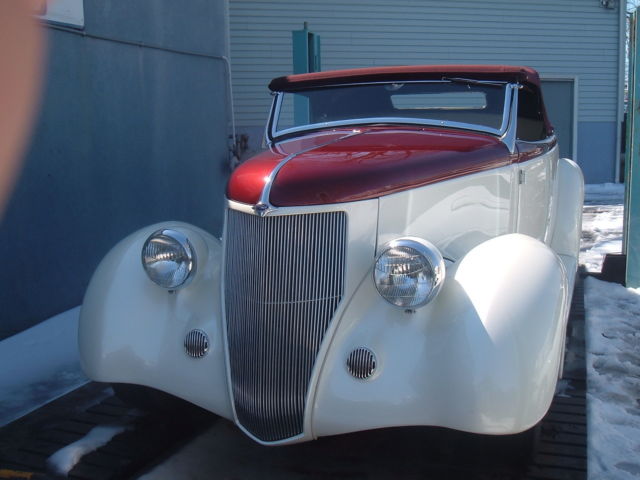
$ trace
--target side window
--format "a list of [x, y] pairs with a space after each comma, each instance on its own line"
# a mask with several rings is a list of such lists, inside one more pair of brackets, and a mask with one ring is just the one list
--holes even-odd
[[517, 139], [525, 141], [535, 141], [544, 140], [545, 136], [545, 125], [542, 113], [540, 97], [533, 91], [525, 87], [518, 92], [518, 108]]

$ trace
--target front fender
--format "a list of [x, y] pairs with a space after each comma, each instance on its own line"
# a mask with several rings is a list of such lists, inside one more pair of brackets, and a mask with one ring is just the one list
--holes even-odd
[[557, 177], [553, 203], [555, 205], [551, 230], [552, 234], [550, 244], [553, 250], [559, 254], [561, 258], [565, 256], [574, 260], [570, 264], [575, 270], [580, 245], [582, 214], [584, 199], [584, 179], [580, 167], [570, 159], [562, 158], [558, 161]]
[[[523, 431], [538, 422], [547, 411], [554, 393], [562, 349], [562, 333], [566, 323], [567, 278], [560, 260], [545, 244], [525, 235], [511, 234], [486, 241], [472, 250], [456, 264], [450, 264], [442, 291], [432, 303], [414, 313], [405, 312], [390, 305], [381, 299], [371, 281], [364, 282], [354, 296], [345, 312], [328, 354], [318, 385], [313, 414], [314, 435], [321, 436], [380, 427], [410, 425], [435, 425], [478, 433], [505, 434]], [[353, 379], [345, 367], [345, 360], [352, 349], [361, 346], [368, 348], [377, 356], [377, 372], [368, 380]]]
[[[81, 309], [79, 331], [79, 347], [82, 366], [88, 376], [96, 381], [132, 383], [150, 386], [178, 396], [227, 418], [232, 418], [225, 364], [222, 313], [220, 294], [222, 247], [220, 241], [201, 229], [181, 222], [167, 222], [146, 227], [129, 236], [116, 245], [100, 263], [90, 282]], [[194, 247], [197, 265], [194, 278], [187, 286], [172, 293], [158, 286], [148, 278], [141, 265], [141, 252], [144, 242], [151, 233], [162, 228], [171, 228], [185, 233]], [[193, 329], [203, 330], [209, 337], [210, 347], [207, 355], [198, 359], [189, 357], [184, 350], [185, 335]]]

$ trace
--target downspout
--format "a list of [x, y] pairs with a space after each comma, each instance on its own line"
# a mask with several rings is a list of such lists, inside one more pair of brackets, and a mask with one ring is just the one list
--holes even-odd
[[239, 158], [240, 154], [237, 150], [238, 146], [236, 135], [235, 120], [235, 113], [232, 83], [231, 63], [229, 59], [230, 53], [230, 38], [231, 34], [230, 29], [230, 15], [229, 0], [224, 0], [225, 24], [225, 55], [221, 57], [225, 64], [227, 75], [227, 89], [229, 112], [228, 111], [231, 124], [231, 137], [230, 139], [228, 165], [232, 171], [239, 163]]
[[236, 151], [237, 145], [234, 111], [234, 105], [232, 83], [231, 66], [229, 58], [225, 55], [220, 57], [224, 62], [226, 67], [227, 73], [228, 86], [227, 90], [228, 94], [228, 101], [231, 126], [231, 144], [230, 151], [232, 155], [229, 160], [232, 167], [239, 162], [238, 155]]
[[614, 183], [620, 183], [620, 168], [621, 148], [622, 126], [624, 115], [624, 100], [625, 72], [626, 56], [625, 52], [626, 38], [626, 0], [620, 0], [619, 5], [619, 44], [618, 67], [618, 98], [617, 111], [616, 134], [616, 147], [614, 159], [615, 163]]

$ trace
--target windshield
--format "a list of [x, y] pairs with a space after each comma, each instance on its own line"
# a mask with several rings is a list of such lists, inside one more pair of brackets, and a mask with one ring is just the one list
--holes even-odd
[[441, 125], [499, 133], [504, 129], [506, 120], [505, 103], [506, 83], [485, 83], [461, 79], [453, 79], [444, 81], [364, 84], [316, 88], [278, 94], [270, 129], [273, 137], [308, 129], [347, 125], [390, 123]]

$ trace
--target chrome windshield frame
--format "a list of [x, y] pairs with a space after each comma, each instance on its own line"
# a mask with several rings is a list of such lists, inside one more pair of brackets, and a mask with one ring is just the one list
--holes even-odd
[[[281, 139], [297, 134], [327, 129], [344, 127], [382, 124], [389, 125], [411, 125], [445, 127], [486, 133], [500, 138], [509, 148], [512, 154], [515, 148], [515, 141], [516, 119], [514, 110], [517, 110], [517, 91], [520, 86], [516, 83], [488, 81], [479, 81], [473, 80], [474, 83], [499, 86], [505, 85], [505, 95], [501, 125], [498, 129], [493, 128], [483, 125], [449, 121], [423, 119], [411, 117], [376, 117], [358, 118], [309, 124], [303, 126], [293, 127], [281, 130], [276, 129], [276, 121], [279, 117], [283, 99], [285, 93], [296, 93], [282, 91], [274, 92], [274, 99], [271, 107], [269, 119], [265, 132], [267, 142], [271, 144]], [[369, 82], [346, 84], [337, 84], [313, 88], [330, 88], [348, 86], [400, 83], [449, 83], [466, 79], [450, 79], [424, 81]]]

